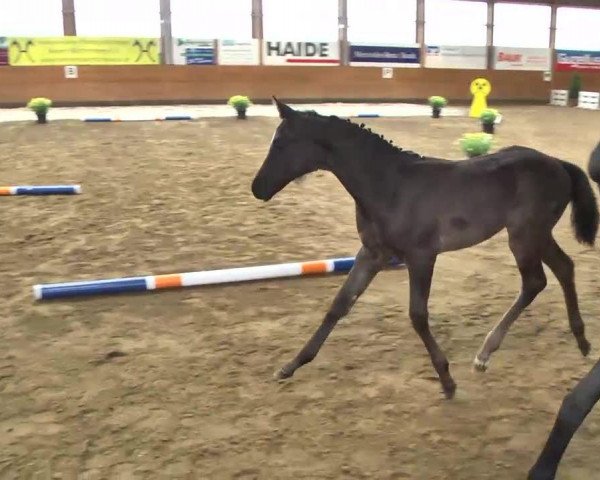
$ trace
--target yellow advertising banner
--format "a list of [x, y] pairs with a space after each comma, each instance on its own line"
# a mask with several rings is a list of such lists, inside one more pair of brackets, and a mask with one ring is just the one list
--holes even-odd
[[63, 36], [65, 37], [8, 37], [9, 65], [14, 66], [80, 65], [146, 65], [159, 63], [159, 40], [155, 38], [128, 38]]

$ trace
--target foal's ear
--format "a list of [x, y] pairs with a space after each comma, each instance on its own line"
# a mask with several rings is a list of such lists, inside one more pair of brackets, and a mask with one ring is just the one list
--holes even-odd
[[281, 119], [290, 118], [295, 114], [295, 111], [290, 107], [282, 102], [281, 102], [274, 96], [272, 97], [273, 101], [273, 105], [278, 109], [279, 115]]

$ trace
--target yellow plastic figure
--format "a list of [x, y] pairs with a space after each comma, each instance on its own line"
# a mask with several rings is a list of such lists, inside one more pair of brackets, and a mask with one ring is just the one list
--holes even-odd
[[473, 97], [469, 115], [470, 117], [479, 118], [481, 114], [487, 107], [487, 103], [486, 98], [491, 91], [491, 84], [486, 78], [477, 78], [471, 82], [470, 91]]

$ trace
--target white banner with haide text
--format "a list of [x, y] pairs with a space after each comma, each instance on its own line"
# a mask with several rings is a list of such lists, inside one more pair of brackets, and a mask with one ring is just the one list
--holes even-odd
[[270, 65], [303, 66], [332, 66], [339, 65], [340, 61], [340, 56], [339, 47], [337, 42], [309, 42], [287, 41], [275, 41], [263, 40], [263, 65]]

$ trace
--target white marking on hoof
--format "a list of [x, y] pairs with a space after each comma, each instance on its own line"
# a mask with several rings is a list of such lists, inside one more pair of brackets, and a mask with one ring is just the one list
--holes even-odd
[[284, 381], [292, 376], [293, 375], [289, 373], [283, 368], [282, 368], [273, 373], [273, 378], [274, 380], [280, 382]]
[[481, 372], [485, 372], [488, 368], [489, 360], [487, 361], [482, 361], [476, 356], [473, 362], [474, 369], [477, 371]]

